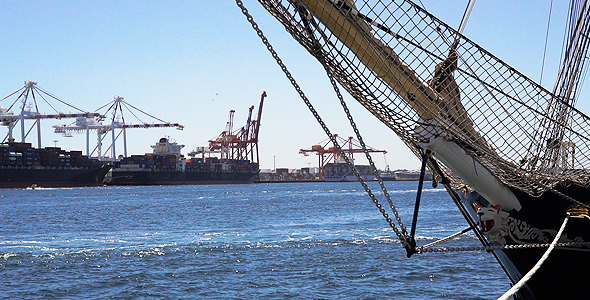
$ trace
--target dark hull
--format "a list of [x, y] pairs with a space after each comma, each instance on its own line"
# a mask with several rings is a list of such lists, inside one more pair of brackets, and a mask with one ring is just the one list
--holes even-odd
[[[579, 299], [586, 294], [585, 285], [587, 278], [587, 271], [590, 267], [590, 248], [583, 246], [576, 247], [556, 247], [542, 266], [528, 282], [525, 289], [521, 289], [519, 295], [520, 299]], [[511, 211], [506, 221], [505, 227], [506, 231], [503, 235], [505, 241], [504, 245], [518, 245], [551, 243], [564, 220], [569, 209], [573, 207], [573, 203], [551, 192], [546, 192], [539, 198], [532, 197], [519, 191], [513, 190], [523, 208], [519, 211]], [[499, 261], [506, 270], [512, 281], [516, 282], [532, 268], [546, 251], [547, 247], [542, 248], [514, 249], [497, 250], [496, 253]], [[586, 217], [571, 217], [559, 242], [590, 242], [590, 219]], [[566, 188], [558, 187], [556, 189], [583, 203], [589, 203], [590, 189], [572, 185]], [[466, 200], [469, 207], [476, 203], [487, 207], [488, 202], [473, 192]], [[474, 220], [478, 223], [478, 218], [473, 214]], [[469, 212], [475, 213], [473, 209]]]
[[89, 186], [99, 186], [103, 185], [103, 180], [105, 176], [110, 169], [110, 165], [105, 165], [101, 167], [78, 168], [40, 167], [36, 168], [32, 167], [6, 166], [0, 169], [0, 188], [18, 188], [29, 187], [34, 184], [40, 187], [66, 187]]
[[123, 171], [113, 170], [111, 180], [106, 182], [107, 185], [186, 185], [209, 184], [247, 184], [254, 183], [254, 179], [258, 172], [236, 172], [214, 171], [171, 171], [167, 170], [139, 171]]

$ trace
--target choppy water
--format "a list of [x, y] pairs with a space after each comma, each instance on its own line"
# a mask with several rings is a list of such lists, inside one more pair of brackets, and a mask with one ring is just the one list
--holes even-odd
[[[26, 190], [18, 189], [0, 189], [0, 298], [5, 299], [192, 299], [200, 298], [235, 299], [486, 299], [500, 297], [509, 287], [509, 282], [491, 254], [476, 252], [414, 255], [409, 260], [395, 235], [358, 183], [286, 183], [282, 184], [79, 188]], [[418, 229], [418, 244], [422, 245], [465, 228], [466, 224], [444, 189], [424, 189]], [[407, 225], [411, 222], [417, 182], [387, 182], [387, 186]], [[474, 235], [463, 235], [448, 246], [480, 245]]]

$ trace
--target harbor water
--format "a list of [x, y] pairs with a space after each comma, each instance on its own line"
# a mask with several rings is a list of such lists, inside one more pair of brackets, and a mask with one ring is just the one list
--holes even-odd
[[[359, 183], [307, 183], [240, 185], [150, 186], [35, 189], [0, 189], [0, 299], [486, 299], [497, 298], [510, 288], [508, 279], [491, 254], [484, 252], [456, 252], [420, 254], [408, 258], [398, 239]], [[444, 189], [427, 186], [423, 191], [417, 230], [418, 246], [467, 228], [467, 224]], [[385, 182], [408, 230], [410, 226], [418, 182]], [[480, 246], [479, 242], [471, 232], [441, 246]], [[376, 183], [369, 183], [378, 197], [382, 198]]]

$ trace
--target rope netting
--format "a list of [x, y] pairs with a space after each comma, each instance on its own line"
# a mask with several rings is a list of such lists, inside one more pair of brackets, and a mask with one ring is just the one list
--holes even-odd
[[[520, 73], [412, 2], [400, 1], [305, 0], [258, 0], [311, 55], [315, 56], [333, 78], [361, 104], [400, 137], [419, 158], [423, 152], [421, 145], [436, 137], [443, 137], [459, 146], [503, 183], [537, 197], [557, 184], [566, 182], [586, 186], [590, 183], [590, 148], [590, 118], [571, 106], [573, 102], [561, 93], [557, 96]], [[456, 189], [466, 184], [449, 169], [442, 169]]]

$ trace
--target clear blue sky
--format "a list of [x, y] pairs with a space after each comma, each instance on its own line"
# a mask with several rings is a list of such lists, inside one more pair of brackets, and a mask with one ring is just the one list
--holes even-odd
[[[327, 138], [233, 1], [1, 1], [0, 36], [2, 54], [0, 58], [0, 97], [5, 96], [22, 87], [25, 80], [37, 81], [39, 86], [66, 101], [88, 110], [93, 110], [113, 100], [114, 95], [123, 96], [129, 103], [166, 121], [185, 124], [184, 131], [169, 129], [133, 129], [128, 131], [128, 148], [131, 155], [151, 152], [150, 146], [163, 136], [168, 136], [185, 146], [185, 153], [215, 137], [225, 128], [229, 110], [236, 110], [234, 128], [242, 126], [247, 118], [248, 107], [258, 104], [262, 90], [269, 94], [264, 106], [260, 138], [261, 168], [273, 168], [273, 159], [278, 167], [298, 168], [317, 165], [317, 156], [302, 156], [297, 152]], [[539, 81], [550, 1], [480, 1], [476, 4], [464, 34], [534, 80]], [[294, 76], [334, 132], [346, 137], [352, 133], [321, 67], [255, 1], [245, 0], [246, 5]], [[351, 108], [368, 145], [389, 151], [386, 158], [391, 169], [405, 168], [418, 169], [419, 162], [395, 135], [356, 104], [350, 103]], [[558, 66], [566, 4], [556, 3], [554, 7], [544, 85], [551, 89]], [[421, 0], [426, 9], [456, 29], [468, 1], [447, 1]], [[50, 125], [71, 122], [43, 120], [43, 146], [57, 145], [68, 150], [85, 150], [85, 135], [67, 138], [54, 134]], [[386, 167], [382, 154], [373, 157], [379, 168]], [[3, 137], [6, 131], [4, 126], [0, 131]], [[130, 117], [126, 117], [128, 122], [137, 122]], [[36, 143], [36, 136], [27, 141]]]

